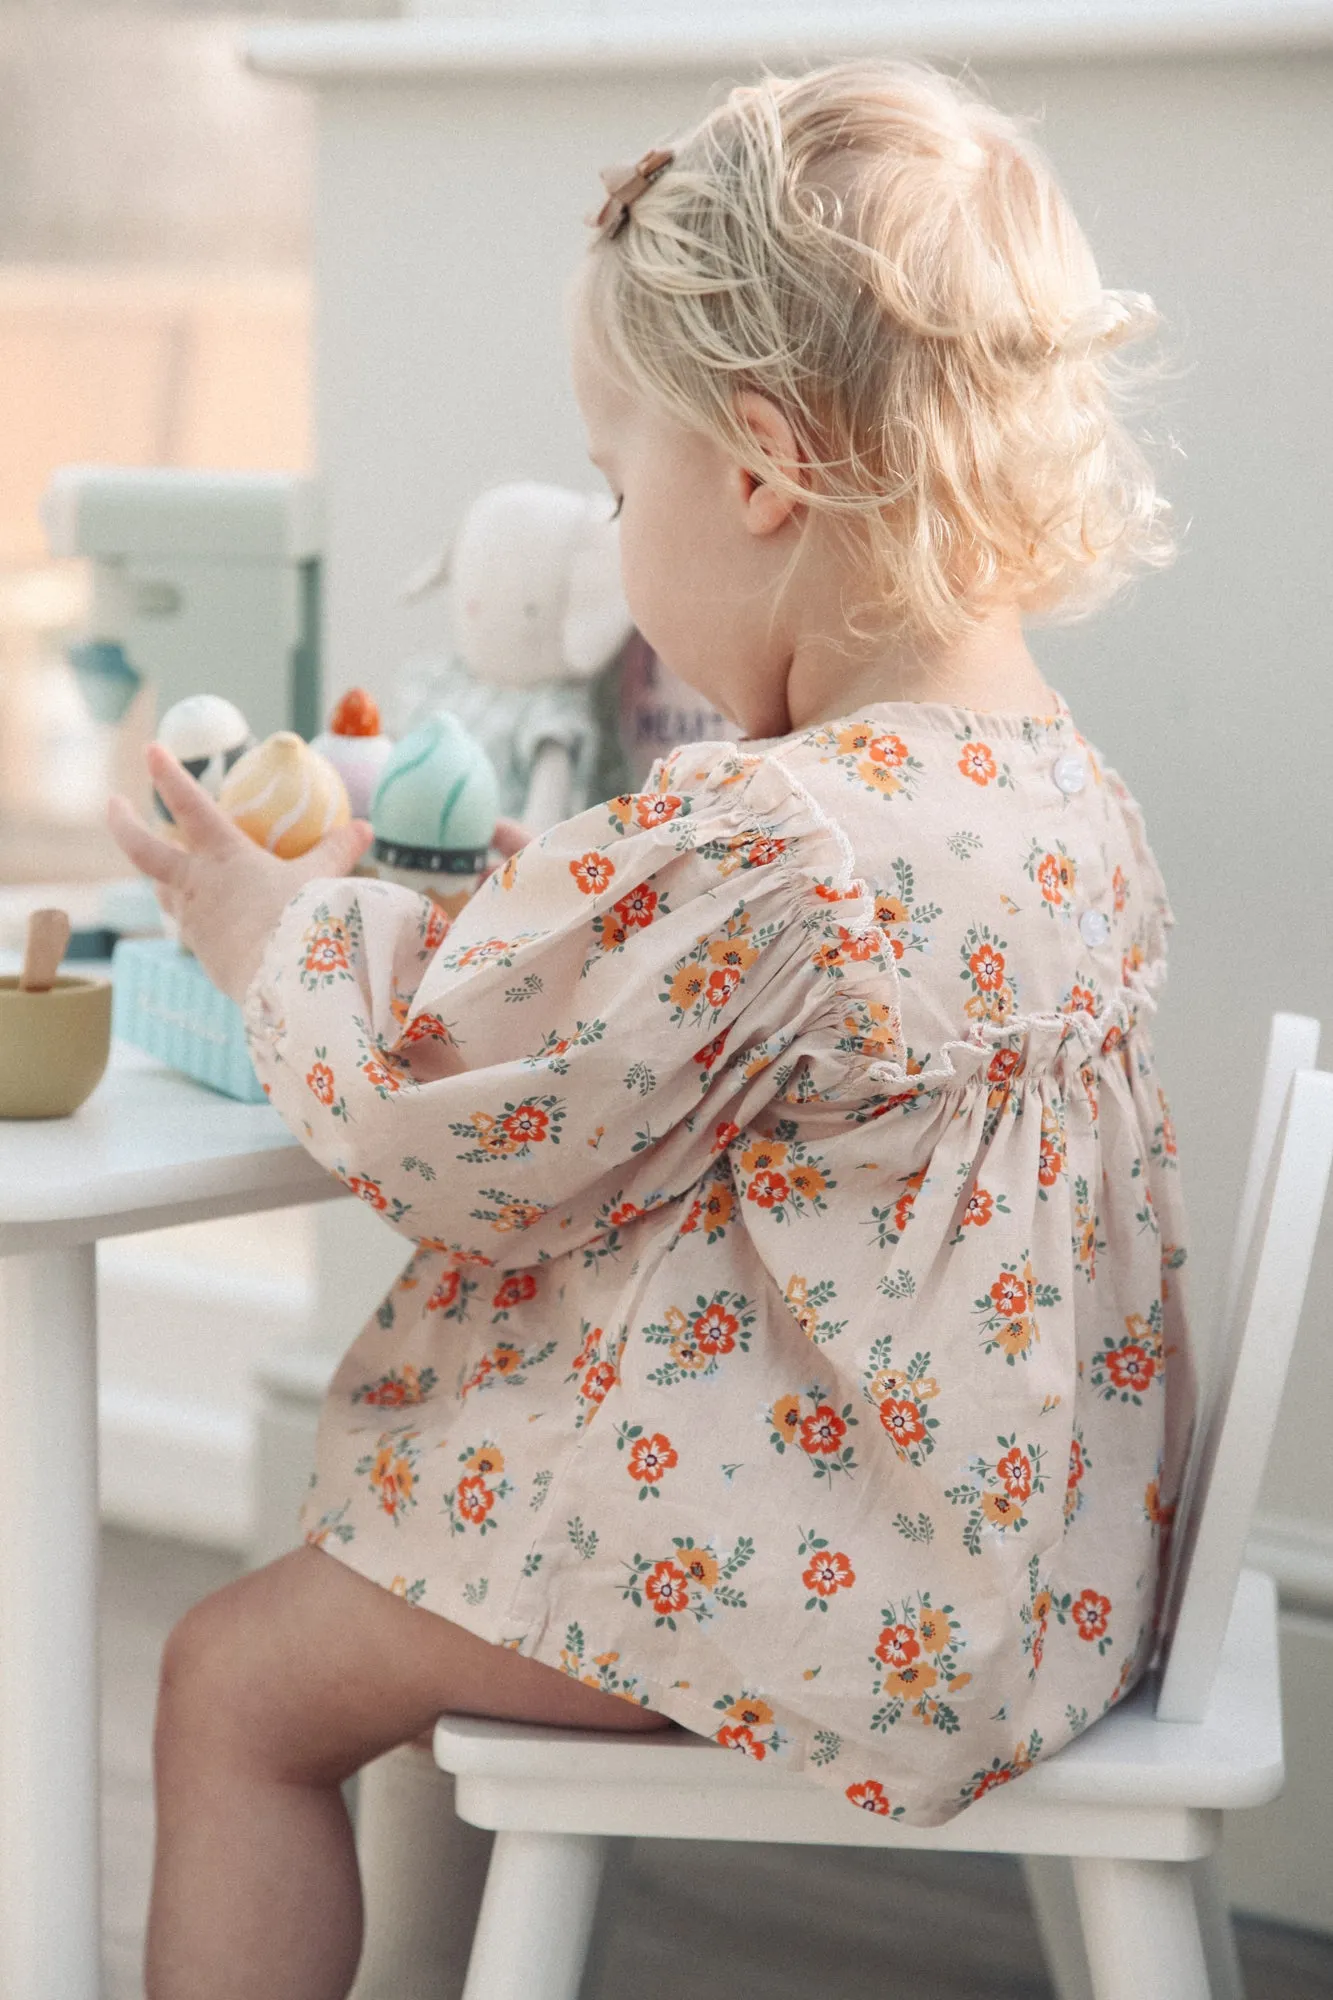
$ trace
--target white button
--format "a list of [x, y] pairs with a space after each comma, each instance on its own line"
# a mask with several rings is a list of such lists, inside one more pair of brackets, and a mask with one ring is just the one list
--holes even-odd
[[1052, 774], [1056, 786], [1067, 795], [1075, 794], [1081, 790], [1086, 782], [1087, 772], [1084, 759], [1076, 753], [1067, 753], [1058, 758], [1053, 767]]
[[1084, 942], [1091, 948], [1096, 948], [1104, 944], [1110, 933], [1110, 923], [1103, 912], [1093, 907], [1084, 910], [1079, 919], [1079, 929]]

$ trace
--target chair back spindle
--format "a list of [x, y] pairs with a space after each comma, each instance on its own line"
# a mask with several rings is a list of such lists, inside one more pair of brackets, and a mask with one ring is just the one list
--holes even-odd
[[[1224, 1323], [1215, 1380], [1178, 1530], [1167, 1616], [1171, 1635], [1155, 1713], [1161, 1721], [1198, 1722], [1208, 1706], [1294, 1345], [1333, 1163], [1333, 1073], [1304, 1067], [1277, 1079], [1280, 1107], [1247, 1232], [1244, 1212], [1229, 1287], [1231, 1325]], [[1280, 1061], [1299, 1040], [1275, 1025], [1272, 1047]], [[1261, 1125], [1250, 1165], [1262, 1158]]]
[[1238, 1301], [1261, 1200], [1277, 1141], [1278, 1129], [1292, 1076], [1299, 1070], [1317, 1066], [1321, 1027], [1318, 1018], [1277, 1011], [1272, 1017], [1268, 1045], [1220, 1320], [1221, 1350], [1212, 1360], [1211, 1383], [1230, 1376], [1241, 1331]]

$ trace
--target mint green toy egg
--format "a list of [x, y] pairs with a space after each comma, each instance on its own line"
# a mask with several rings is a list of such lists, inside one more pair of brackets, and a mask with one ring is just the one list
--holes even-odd
[[439, 711], [397, 742], [380, 777], [371, 803], [370, 818], [375, 833], [374, 858], [392, 868], [432, 875], [476, 876], [485, 866], [499, 810], [499, 785], [495, 770], [483, 747], [452, 714]]

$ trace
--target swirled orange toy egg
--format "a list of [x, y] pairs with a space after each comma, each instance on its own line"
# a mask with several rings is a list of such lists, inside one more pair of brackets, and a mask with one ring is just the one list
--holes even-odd
[[228, 774], [217, 799], [219, 807], [257, 844], [283, 859], [293, 859], [305, 853], [334, 828], [347, 822], [351, 816], [347, 792], [339, 772], [293, 731], [277, 732], [243, 755]]

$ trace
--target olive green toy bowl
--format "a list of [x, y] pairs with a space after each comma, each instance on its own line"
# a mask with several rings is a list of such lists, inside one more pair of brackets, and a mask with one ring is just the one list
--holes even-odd
[[49, 992], [20, 991], [16, 974], [0, 976], [0, 1118], [51, 1118], [71, 1115], [90, 1096], [105, 1072], [110, 1053], [112, 988], [110, 980], [61, 975]]

